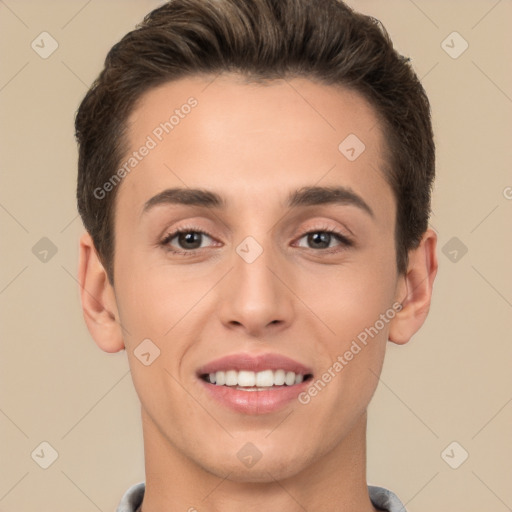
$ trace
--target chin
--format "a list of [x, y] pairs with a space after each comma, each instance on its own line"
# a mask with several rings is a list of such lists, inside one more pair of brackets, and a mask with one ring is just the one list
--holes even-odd
[[249, 462], [246, 466], [235, 454], [229, 461], [223, 456], [223, 463], [219, 465], [218, 460], [212, 461], [197, 461], [206, 471], [222, 479], [226, 478], [228, 480], [241, 483], [268, 483], [293, 477], [309, 464], [304, 457], [299, 460], [293, 458], [286, 454], [279, 455], [271, 452], [271, 454], [262, 454], [260, 459], [251, 465]]

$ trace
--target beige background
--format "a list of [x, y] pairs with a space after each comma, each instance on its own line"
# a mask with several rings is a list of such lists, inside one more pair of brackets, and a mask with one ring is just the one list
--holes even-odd
[[[383, 21], [400, 52], [410, 57], [432, 101], [438, 163], [431, 224], [439, 234], [439, 269], [430, 316], [422, 331], [405, 347], [390, 344], [382, 378], [370, 408], [368, 481], [394, 489], [411, 512], [512, 511], [512, 395], [511, 358], [512, 276], [511, 261], [512, 175], [512, 74], [510, 64], [512, 1], [351, 0], [350, 5]], [[83, 230], [75, 206], [76, 150], [73, 134], [74, 111], [99, 70], [108, 49], [147, 12], [161, 3], [154, 0], [76, 1], [0, 0], [0, 33], [2, 65], [0, 70], [1, 148], [0, 218], [2, 247], [0, 273], [1, 341], [0, 429], [2, 440], [0, 479], [0, 511], [19, 512], [72, 510], [76, 512], [113, 511], [126, 487], [144, 479], [143, 452], [138, 400], [132, 385], [125, 352], [106, 354], [94, 344], [83, 323], [76, 280], [78, 237]], [[30, 46], [42, 31], [48, 31], [60, 46], [48, 59], [42, 59]], [[470, 44], [459, 58], [450, 58], [440, 43], [455, 30]], [[59, 454], [49, 469], [42, 469], [30, 455], [46, 440]], [[43, 263], [31, 250], [43, 236], [51, 240], [58, 250]], [[451, 261], [454, 237], [469, 250], [456, 261]], [[457, 470], [449, 467], [460, 461], [464, 449], [470, 456]], [[442, 458], [442, 452], [453, 440], [460, 444]], [[453, 51], [461, 48], [461, 39], [447, 40]]]

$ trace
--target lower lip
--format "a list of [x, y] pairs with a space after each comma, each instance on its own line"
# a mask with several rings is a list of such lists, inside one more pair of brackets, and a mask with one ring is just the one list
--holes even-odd
[[232, 387], [224, 386], [219, 386], [207, 382], [200, 378], [200, 381], [209, 395], [221, 404], [237, 412], [252, 415], [268, 414], [279, 410], [283, 408], [298, 397], [298, 395], [306, 389], [310, 383], [311, 378], [298, 384], [287, 386], [273, 387], [263, 391], [243, 391]]

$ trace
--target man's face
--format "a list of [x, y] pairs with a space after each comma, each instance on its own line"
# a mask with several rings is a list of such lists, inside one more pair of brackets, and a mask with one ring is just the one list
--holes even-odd
[[[272, 82], [268, 85], [244, 84], [236, 77], [224, 75], [215, 79], [194, 77], [166, 84], [145, 94], [129, 119], [129, 156], [145, 144], [150, 148], [119, 185], [116, 205], [114, 279], [118, 312], [134, 383], [142, 405], [145, 435], [154, 437], [156, 450], [172, 449], [213, 474], [235, 480], [257, 481], [292, 476], [341, 446], [361, 422], [380, 375], [394, 301], [399, 300], [394, 239], [396, 203], [383, 174], [383, 136], [372, 108], [358, 94], [302, 79]], [[288, 386], [284, 384], [261, 391], [209, 383], [205, 372], [222, 381], [223, 370], [243, 388], [250, 387], [251, 369], [264, 372], [258, 383], [282, 379], [282, 371], [294, 370], [308, 380]], [[209, 191], [223, 198], [224, 207], [177, 203], [161, 192], [176, 188]], [[337, 194], [341, 201], [316, 204], [321, 194], [310, 195], [290, 206], [290, 197], [307, 187], [341, 187], [352, 194]], [[146, 366], [133, 352], [147, 338], [143, 359], [153, 359], [157, 346], [161, 354]], [[178, 120], [167, 134], [160, 124], [168, 120], [176, 108]], [[190, 108], [182, 108], [191, 96], [198, 102]], [[262, 458], [251, 467], [248, 457], [258, 457]], [[307, 391], [318, 379], [317, 393]], [[169, 236], [180, 228], [185, 234]], [[225, 356], [235, 357], [216, 364]], [[293, 361], [278, 360], [281, 355]]]

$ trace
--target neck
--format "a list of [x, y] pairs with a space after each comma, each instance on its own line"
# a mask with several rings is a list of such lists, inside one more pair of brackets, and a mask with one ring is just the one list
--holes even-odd
[[229, 474], [223, 478], [209, 472], [175, 448], [162, 433], [147, 414], [142, 409], [146, 481], [146, 488], [141, 512], [182, 511], [221, 512], [259, 512], [263, 510], [279, 510], [283, 512], [302, 512], [306, 510], [321, 510], [325, 512], [377, 512], [369, 500], [366, 479], [366, 412], [362, 416], [342, 442], [317, 458], [307, 467], [292, 476], [283, 479], [275, 478], [270, 474], [265, 482], [242, 482], [229, 479]]

